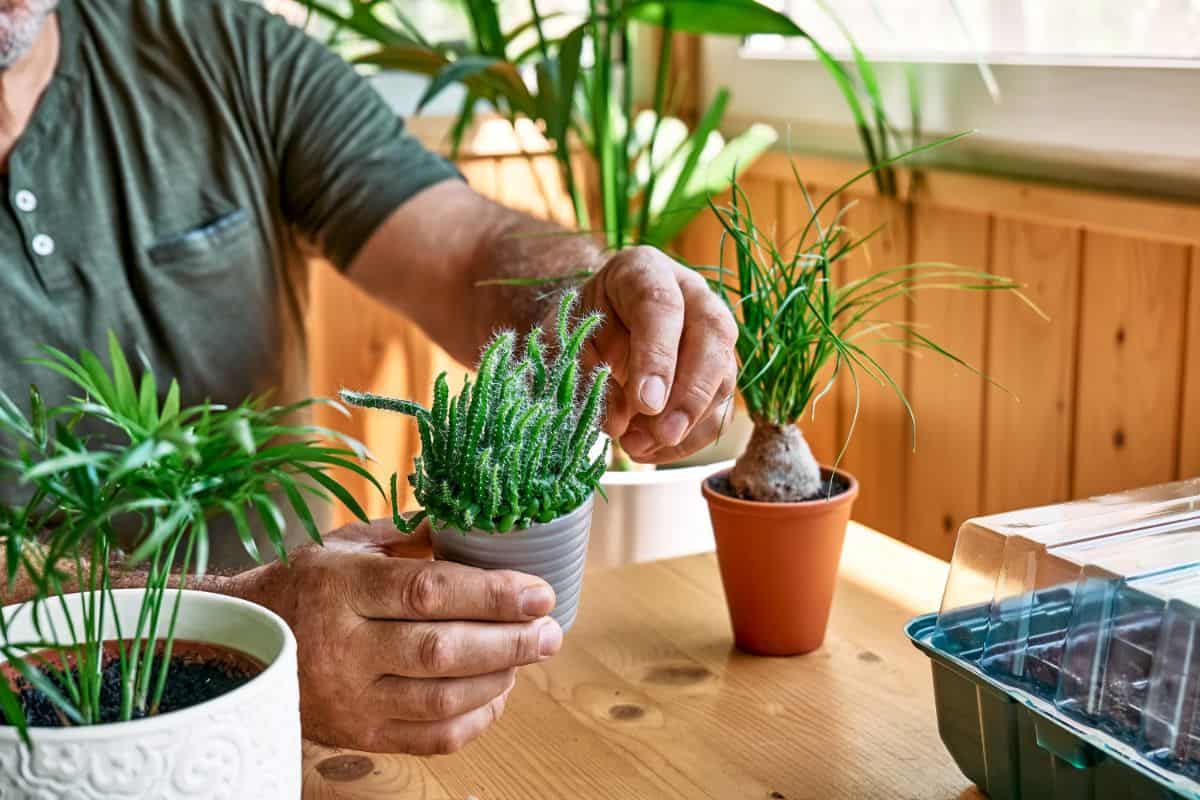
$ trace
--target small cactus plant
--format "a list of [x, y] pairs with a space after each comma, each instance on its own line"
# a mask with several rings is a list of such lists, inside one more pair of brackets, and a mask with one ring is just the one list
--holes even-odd
[[408, 519], [398, 512], [396, 474], [390, 479], [394, 522], [401, 531], [410, 532], [427, 517], [435, 527], [503, 533], [559, 518], [583, 504], [595, 489], [606, 467], [607, 449], [596, 458], [590, 457], [600, 434], [609, 366], [596, 367], [585, 391], [579, 393], [579, 356], [585, 343], [603, 321], [599, 312], [586, 315], [572, 327], [572, 314], [578, 293], [569, 291], [561, 301], [557, 317], [557, 357], [548, 362], [542, 345], [542, 329], [534, 327], [525, 338], [522, 351], [512, 330], [497, 333], [483, 351], [474, 383], [467, 377], [461, 391], [452, 399], [444, 371], [436, 380], [431, 410], [413, 401], [345, 390], [340, 395], [350, 405], [393, 411], [416, 418], [422, 447], [409, 480], [422, 510]]

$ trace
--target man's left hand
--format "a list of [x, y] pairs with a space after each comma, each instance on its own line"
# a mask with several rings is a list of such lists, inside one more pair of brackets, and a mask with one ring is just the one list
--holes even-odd
[[718, 436], [736, 385], [737, 366], [734, 347], [738, 331], [732, 314], [698, 274], [651, 247], [634, 247], [617, 253], [581, 289], [581, 308], [603, 312], [606, 322], [587, 347], [585, 365], [608, 363], [613, 369], [605, 428], [630, 456], [641, 462], [664, 463], [683, 458], [712, 442]]

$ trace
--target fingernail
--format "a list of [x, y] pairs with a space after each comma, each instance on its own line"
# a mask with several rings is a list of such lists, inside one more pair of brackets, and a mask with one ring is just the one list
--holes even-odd
[[659, 431], [662, 440], [671, 446], [679, 444], [686, 434], [690, 421], [686, 413], [680, 411], [676, 411], [667, 416], [661, 424]]
[[526, 616], [533, 617], [540, 617], [546, 615], [554, 607], [555, 597], [553, 590], [547, 585], [535, 585], [526, 588], [521, 592], [519, 600], [521, 613]]
[[620, 441], [622, 447], [629, 453], [633, 455], [639, 455], [650, 449], [653, 444], [653, 440], [649, 435], [642, 431], [635, 430], [627, 433]]
[[551, 619], [542, 624], [538, 636], [539, 655], [544, 658], [554, 655], [561, 647], [563, 636], [561, 628], [557, 622]]
[[665, 381], [660, 376], [651, 376], [643, 379], [639, 392], [639, 397], [642, 403], [648, 407], [651, 411], [656, 413], [661, 410], [666, 401], [667, 389]]

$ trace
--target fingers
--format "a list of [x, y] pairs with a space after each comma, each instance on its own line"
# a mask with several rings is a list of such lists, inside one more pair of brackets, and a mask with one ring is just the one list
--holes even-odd
[[457, 752], [479, 736], [503, 715], [507, 697], [507, 692], [482, 706], [451, 719], [432, 722], [420, 722], [389, 720], [357, 734], [349, 744], [356, 749], [374, 752], [400, 752], [418, 755], [444, 755]]
[[407, 721], [427, 721], [448, 720], [481, 707], [512, 689], [516, 676], [515, 667], [493, 673], [465, 678], [417, 679], [391, 675], [379, 677], [367, 692], [366, 706], [386, 718]]
[[[672, 447], [661, 447], [652, 449], [637, 459], [644, 463], [668, 464], [689, 456], [712, 443], [727, 430], [731, 411], [732, 399], [723, 402], [717, 401], [701, 422], [696, 424], [681, 443]], [[641, 422], [635, 420], [633, 431], [639, 433]], [[648, 439], [650, 434], [644, 434]]]
[[545, 618], [535, 622], [522, 624], [465, 622], [403, 623], [384, 621], [368, 621], [356, 627], [347, 645], [363, 655], [366, 669], [376, 674], [418, 678], [448, 678], [477, 676], [542, 661], [558, 652], [562, 643], [562, 630], [552, 618]]
[[361, 616], [371, 619], [408, 620], [470, 620], [504, 622], [522, 622], [544, 617], [555, 605], [554, 591], [546, 582], [536, 577], [508, 570], [483, 570], [447, 562], [365, 556], [356, 560], [347, 570], [346, 580], [349, 605]]
[[704, 421], [734, 393], [737, 371], [734, 350], [737, 332], [733, 318], [722, 302], [713, 295], [701, 280], [680, 280], [686, 308], [674, 384], [668, 403], [661, 413], [626, 433], [621, 440], [622, 446], [634, 457], [643, 460], [664, 449], [677, 449], [699, 424]]
[[[604, 293], [614, 313], [628, 335], [628, 353], [622, 382], [630, 405], [639, 414], [657, 415], [666, 405], [676, 378], [676, 364], [684, 322], [684, 298], [675, 271], [676, 265], [666, 256], [653, 248], [637, 247], [624, 251], [613, 258], [601, 273], [601, 279], [605, 282]], [[598, 348], [603, 352], [613, 349], [598, 341]], [[619, 329], [611, 335], [621, 335]]]

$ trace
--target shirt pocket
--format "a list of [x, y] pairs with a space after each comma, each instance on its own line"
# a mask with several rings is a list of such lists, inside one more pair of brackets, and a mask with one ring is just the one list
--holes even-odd
[[149, 259], [156, 267], [167, 269], [186, 269], [190, 272], [201, 273], [219, 272], [233, 265], [231, 257], [247, 244], [251, 233], [250, 217], [246, 209], [238, 208], [181, 233], [172, 234], [152, 244], [146, 251]]

